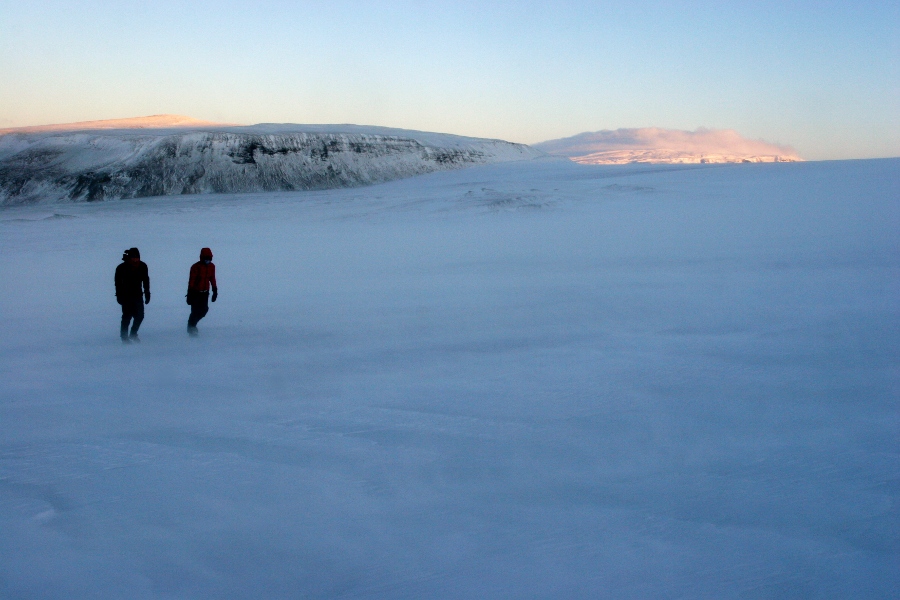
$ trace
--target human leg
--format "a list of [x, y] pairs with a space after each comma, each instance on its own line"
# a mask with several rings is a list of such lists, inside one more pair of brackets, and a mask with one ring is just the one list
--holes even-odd
[[136, 337], [140, 326], [144, 318], [144, 304], [142, 299], [138, 298], [134, 303], [132, 310], [133, 318], [133, 322], [131, 328], [131, 337], [134, 338]]
[[123, 340], [127, 340], [129, 324], [132, 318], [132, 308], [131, 303], [127, 301], [123, 301], [121, 304], [122, 310], [122, 315], [120, 327], [120, 336]]
[[209, 309], [208, 303], [209, 299], [209, 293], [196, 293], [192, 299], [190, 316], [188, 322], [188, 328], [189, 332], [192, 330], [196, 331], [196, 325], [207, 313]]

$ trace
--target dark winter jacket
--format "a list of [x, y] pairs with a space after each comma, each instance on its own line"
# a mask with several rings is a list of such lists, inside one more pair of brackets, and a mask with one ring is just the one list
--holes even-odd
[[137, 265], [133, 265], [128, 262], [124, 262], [117, 267], [115, 273], [115, 281], [116, 297], [120, 304], [126, 301], [131, 301], [139, 299], [145, 295], [149, 295], [150, 291], [150, 283], [147, 266], [144, 262], [140, 261]]
[[207, 293], [211, 289], [215, 292], [217, 288], [215, 273], [215, 265], [212, 263], [207, 264], [202, 261], [198, 261], [191, 266], [189, 278], [188, 293]]

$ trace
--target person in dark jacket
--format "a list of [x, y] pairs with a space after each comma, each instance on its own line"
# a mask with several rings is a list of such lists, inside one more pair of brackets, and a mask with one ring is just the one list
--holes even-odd
[[[215, 274], [215, 266], [212, 262], [213, 254], [209, 248], [203, 248], [200, 253], [200, 260], [191, 266], [187, 294], [187, 304], [191, 306], [191, 311], [188, 321], [187, 330], [190, 335], [194, 336], [198, 334], [196, 325], [207, 313], [209, 309], [209, 301], [215, 302], [217, 298], [217, 286]], [[213, 293], [210, 299], [210, 289]]]
[[[140, 254], [138, 248], [131, 248], [124, 253], [122, 258], [123, 262], [115, 269], [115, 286], [117, 302], [122, 306], [122, 315], [120, 329], [120, 337], [124, 343], [139, 342], [138, 331], [144, 316], [144, 304], [150, 302], [150, 283], [147, 265], [140, 260]], [[129, 335], [129, 323], [133, 321], [131, 330]]]

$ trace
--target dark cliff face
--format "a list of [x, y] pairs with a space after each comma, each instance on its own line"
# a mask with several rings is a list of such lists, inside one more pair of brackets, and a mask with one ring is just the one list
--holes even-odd
[[12, 135], [0, 139], [0, 204], [20, 204], [43, 201], [93, 201], [166, 195], [306, 190], [366, 185], [431, 172], [499, 161], [529, 159], [541, 154], [525, 146], [492, 140], [477, 140], [438, 146], [400, 137], [358, 134], [302, 133], [268, 134], [226, 132], [190, 132], [161, 135], [82, 133], [35, 136]]

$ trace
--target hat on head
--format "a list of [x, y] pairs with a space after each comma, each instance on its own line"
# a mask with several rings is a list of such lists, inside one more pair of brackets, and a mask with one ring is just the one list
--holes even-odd
[[200, 259], [211, 259], [214, 257], [210, 248], [202, 248], [200, 254]]
[[140, 253], [138, 249], [139, 248], [134, 247], [129, 249], [126, 253], [129, 258], [140, 258]]

